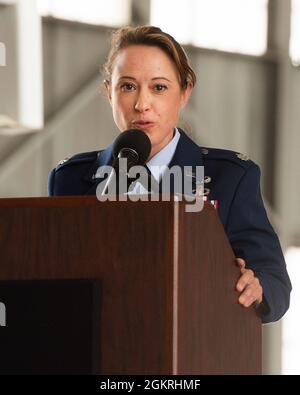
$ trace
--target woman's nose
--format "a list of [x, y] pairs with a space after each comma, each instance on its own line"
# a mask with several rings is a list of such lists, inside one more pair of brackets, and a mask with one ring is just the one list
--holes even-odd
[[139, 112], [144, 112], [150, 109], [150, 99], [149, 95], [145, 92], [140, 92], [137, 98], [134, 109]]

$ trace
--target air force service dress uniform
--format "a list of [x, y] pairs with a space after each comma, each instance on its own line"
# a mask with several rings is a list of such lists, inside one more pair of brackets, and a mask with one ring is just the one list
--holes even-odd
[[[242, 258], [246, 261], [246, 267], [253, 270], [262, 285], [264, 294], [263, 303], [257, 308], [264, 323], [276, 321], [280, 319], [289, 307], [291, 284], [287, 272], [284, 258], [278, 238], [269, 221], [264, 206], [260, 189], [260, 172], [259, 167], [245, 156], [228, 150], [207, 148], [201, 148], [190, 139], [182, 130], [178, 129], [181, 135], [169, 167], [176, 166], [204, 166], [205, 178], [205, 186], [208, 200], [218, 202], [218, 212], [226, 233], [236, 256]], [[78, 195], [90, 195], [95, 194], [98, 183], [103, 180], [95, 178], [95, 174], [100, 166], [112, 164], [112, 145], [104, 150], [78, 154], [67, 160], [61, 161], [55, 169], [49, 174], [49, 196]]]

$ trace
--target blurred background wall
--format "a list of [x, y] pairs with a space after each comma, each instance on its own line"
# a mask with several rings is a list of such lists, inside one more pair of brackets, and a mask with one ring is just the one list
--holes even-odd
[[0, 0], [0, 97], [0, 197], [47, 196], [47, 179], [49, 171], [62, 159], [76, 153], [103, 148], [112, 141], [118, 132], [112, 118], [110, 107], [102, 93], [102, 77], [98, 71], [108, 52], [110, 34], [113, 28], [127, 24], [156, 24], [170, 33], [184, 45], [198, 78], [191, 100], [182, 117], [181, 124], [199, 145], [226, 148], [247, 154], [260, 165], [262, 172], [262, 188], [270, 219], [279, 234], [285, 251], [294, 288], [291, 308], [284, 320], [264, 327], [264, 373], [300, 373], [300, 364], [294, 361], [300, 350], [297, 334], [299, 327], [300, 308], [297, 304], [297, 281], [299, 284], [300, 246], [300, 173], [299, 169], [300, 139], [299, 127], [300, 121], [300, 0], [162, 0], [158, 2], [154, 0], [58, 0]]

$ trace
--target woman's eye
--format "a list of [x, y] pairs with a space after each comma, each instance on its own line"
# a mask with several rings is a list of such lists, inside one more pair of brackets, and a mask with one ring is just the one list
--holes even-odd
[[166, 90], [167, 88], [167, 86], [161, 84], [157, 84], [156, 86], [155, 84], [155, 91], [160, 92], [162, 92]]
[[133, 84], [129, 83], [126, 83], [121, 85], [121, 90], [124, 91], [132, 91], [136, 88], [135, 87]]

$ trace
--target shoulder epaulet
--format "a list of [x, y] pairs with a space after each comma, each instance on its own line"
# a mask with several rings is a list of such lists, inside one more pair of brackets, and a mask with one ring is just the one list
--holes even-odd
[[237, 152], [229, 150], [224, 149], [210, 148], [201, 148], [204, 160], [221, 160], [230, 161], [245, 168], [247, 168], [253, 164], [253, 163], [247, 155]]
[[66, 166], [68, 166], [74, 164], [81, 164], [85, 162], [90, 162], [95, 161], [101, 152], [102, 151], [92, 151], [94, 152], [89, 152], [77, 154], [69, 158], [66, 158], [62, 160], [60, 160], [56, 166], [55, 170], [58, 170]]

